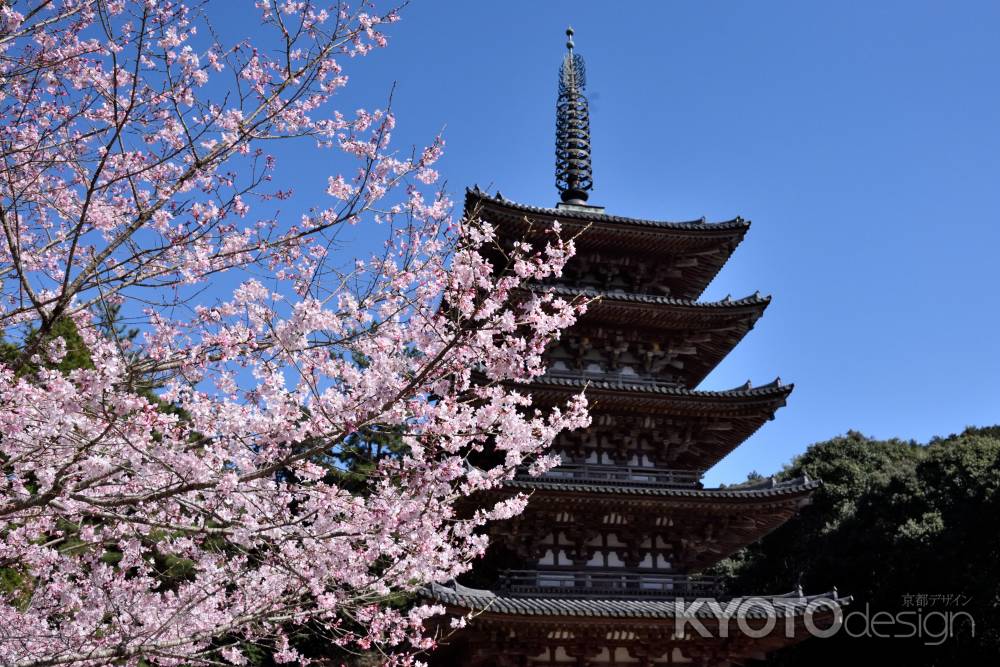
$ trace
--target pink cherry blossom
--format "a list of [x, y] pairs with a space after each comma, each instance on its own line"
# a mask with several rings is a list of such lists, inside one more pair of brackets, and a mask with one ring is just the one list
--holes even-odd
[[[522, 244], [498, 258], [495, 229], [481, 220], [453, 218], [450, 198], [434, 186], [444, 141], [437, 137], [405, 160], [391, 143], [397, 120], [390, 109], [337, 110], [334, 94], [347, 84], [350, 60], [385, 46], [397, 13], [365, 3], [330, 11], [309, 1], [247, 3], [261, 17], [261, 34], [246, 42], [220, 43], [211, 27], [215, 2], [193, 9], [176, 2], [67, 0], [0, 5], [0, 227], [0, 329], [11, 349], [0, 359], [0, 562], [14, 583], [0, 591], [0, 662], [6, 665], [245, 664], [247, 643], [267, 647], [278, 663], [305, 664], [309, 659], [291, 638], [298, 627], [320, 628], [334, 647], [383, 650], [389, 664], [417, 664], [414, 653], [434, 646], [424, 622], [442, 609], [419, 604], [401, 612], [389, 599], [459, 575], [486, 549], [482, 523], [513, 517], [524, 508], [523, 496], [459, 514], [455, 504], [504, 483], [522, 466], [541, 473], [557, 462], [545, 450], [558, 432], [587, 424], [586, 403], [582, 396], [555, 410], [537, 410], [518, 385], [543, 373], [542, 351], [585, 307], [530, 287], [560, 272], [574, 248], [557, 234], [540, 247]], [[270, 185], [279, 168], [270, 145], [304, 140], [327, 155], [331, 170], [315, 199]], [[401, 450], [349, 471], [339, 455], [374, 432], [398, 436]], [[344, 224], [365, 225], [386, 244], [370, 257], [344, 256], [338, 233]], [[131, 338], [105, 322], [114, 307], [138, 336]], [[495, 457], [472, 464], [488, 448]]]

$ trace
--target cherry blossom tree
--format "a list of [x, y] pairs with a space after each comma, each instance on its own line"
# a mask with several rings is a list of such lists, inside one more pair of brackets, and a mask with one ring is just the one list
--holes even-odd
[[[335, 107], [349, 62], [387, 44], [382, 26], [398, 19], [394, 9], [260, 0], [243, 10], [256, 12], [261, 27], [252, 40], [227, 42], [213, 27], [213, 14], [236, 11], [235, 2], [190, 5], [160, 1], [0, 0], [0, 325], [7, 349], [0, 364], [0, 662], [18, 666], [118, 664], [245, 664], [247, 646], [266, 647], [277, 662], [308, 663], [289, 637], [303, 627], [348, 650], [383, 650], [387, 663], [412, 664], [415, 652], [432, 647], [424, 622], [440, 608], [391, 605], [393, 598], [459, 575], [486, 547], [481, 524], [520, 512], [524, 497], [484, 506], [473, 495], [502, 483], [523, 465], [541, 471], [555, 462], [543, 452], [558, 431], [587, 423], [583, 397], [557, 410], [539, 411], [516, 385], [542, 373], [541, 351], [583, 308], [530, 287], [560, 272], [573, 247], [555, 234], [546, 246], [500, 245], [488, 223], [454, 218], [433, 166], [443, 150], [440, 138], [423, 150], [399, 151], [390, 142], [395, 119], [389, 108], [342, 114]], [[277, 188], [271, 146], [289, 142], [329, 154], [328, 188], [305, 207], [299, 194]], [[344, 466], [342, 453], [352, 443], [389, 432], [399, 446], [359, 467]], [[356, 260], [338, 236], [349, 225], [363, 225], [386, 239], [381, 251]], [[140, 333], [129, 337], [106, 318], [116, 312]], [[86, 362], [66, 364], [67, 355], [82, 355]], [[290, 201], [304, 214], [288, 219]], [[457, 501], [477, 508], [459, 513]]]

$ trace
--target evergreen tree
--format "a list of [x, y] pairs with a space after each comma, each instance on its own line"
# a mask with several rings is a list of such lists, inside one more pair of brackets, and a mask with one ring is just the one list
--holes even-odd
[[[824, 482], [809, 506], [776, 531], [719, 565], [718, 572], [730, 575], [733, 591], [787, 592], [800, 582], [806, 591], [827, 591], [835, 587], [855, 600], [846, 613], [869, 609], [869, 613], [913, 611], [926, 594], [922, 612], [966, 611], [975, 619], [975, 635], [963, 616], [954, 625], [955, 634], [939, 644], [932, 638], [850, 638], [843, 630], [831, 639], [814, 639], [775, 653], [766, 662], [771, 665], [840, 665], [863, 656], [873, 664], [886, 663], [926, 666], [991, 663], [1000, 652], [1000, 569], [1000, 427], [968, 430], [920, 445], [910, 441], [870, 439], [856, 432], [811, 446], [778, 476], [789, 479], [805, 473]], [[942, 622], [935, 619], [927, 631], [937, 633]], [[899, 625], [886, 633], [908, 633], [908, 628]], [[859, 619], [850, 626], [855, 633], [862, 627]]]

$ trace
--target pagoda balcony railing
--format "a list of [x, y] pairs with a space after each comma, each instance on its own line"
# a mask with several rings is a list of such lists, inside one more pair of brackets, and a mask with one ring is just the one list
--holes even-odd
[[536, 479], [551, 481], [595, 482], [621, 485], [682, 487], [697, 488], [701, 486], [702, 471], [680, 470], [635, 466], [588, 464], [562, 464], [544, 473]]
[[720, 577], [654, 573], [577, 570], [507, 570], [501, 572], [496, 592], [513, 597], [525, 597], [544, 596], [562, 598], [630, 598], [653, 599], [690, 599], [710, 597], [721, 598], [726, 595]]

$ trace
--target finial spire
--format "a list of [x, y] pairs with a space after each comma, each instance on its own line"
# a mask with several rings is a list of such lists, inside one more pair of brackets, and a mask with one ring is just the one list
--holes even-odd
[[566, 29], [567, 41], [567, 51], [560, 68], [559, 93], [557, 104], [556, 147], [556, 184], [564, 203], [582, 205], [586, 202], [593, 185], [590, 149], [589, 115], [588, 102], [583, 93], [586, 84], [584, 61], [579, 54], [574, 53], [573, 31], [571, 27]]

